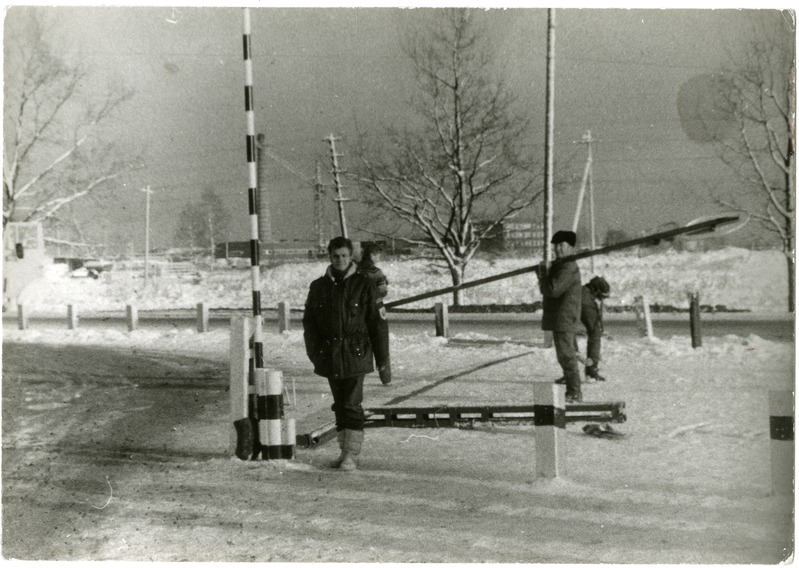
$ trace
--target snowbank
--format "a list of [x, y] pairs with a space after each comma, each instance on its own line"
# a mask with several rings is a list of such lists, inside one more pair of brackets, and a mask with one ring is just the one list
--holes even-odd
[[[751, 251], [744, 249], [728, 248], [704, 253], [678, 252], [672, 251], [641, 257], [634, 253], [619, 253], [594, 258], [593, 272], [590, 258], [580, 262], [584, 282], [596, 274], [604, 276], [612, 285], [612, 297], [607, 303], [608, 307], [632, 305], [636, 296], [645, 295], [650, 303], [688, 308], [687, 292], [698, 291], [703, 304], [762, 313], [784, 313], [787, 309], [787, 269], [784, 257], [779, 251]], [[105, 273], [98, 279], [70, 277], [60, 266], [53, 266], [45, 276], [25, 289], [19, 299], [31, 312], [64, 315], [67, 304], [76, 304], [81, 311], [122, 311], [127, 303], [135, 303], [140, 310], [193, 309], [201, 301], [211, 308], [248, 308], [251, 304], [251, 274], [249, 269], [220, 268], [187, 276], [152, 276], [146, 288], [139, 272], [117, 270]], [[261, 278], [263, 308], [273, 308], [280, 301], [287, 301], [295, 309], [303, 306], [310, 282], [325, 272], [326, 262], [286, 264], [266, 269]], [[451, 285], [449, 274], [443, 263], [420, 259], [390, 259], [380, 263], [390, 282], [388, 301], [402, 298]], [[541, 300], [533, 273], [499, 281], [463, 291], [466, 304], [513, 304], [530, 303]], [[540, 258], [474, 259], [467, 267], [466, 281], [473, 280], [539, 263]], [[448, 295], [408, 305], [415, 308], [429, 307]]]

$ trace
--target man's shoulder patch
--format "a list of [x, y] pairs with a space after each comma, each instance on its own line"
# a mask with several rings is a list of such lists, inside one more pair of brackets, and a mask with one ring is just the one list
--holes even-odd
[[380, 309], [379, 307], [379, 314], [381, 318], [381, 319], [386, 320], [387, 318], [387, 312], [385, 306], [384, 306], [381, 305]]

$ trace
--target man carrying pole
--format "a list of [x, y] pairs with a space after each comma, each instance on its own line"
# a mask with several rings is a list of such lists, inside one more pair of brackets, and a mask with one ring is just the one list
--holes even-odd
[[582, 402], [581, 384], [576, 343], [576, 332], [581, 324], [580, 320], [582, 292], [580, 270], [575, 260], [561, 261], [566, 257], [570, 256], [576, 243], [576, 235], [573, 231], [556, 231], [551, 240], [556, 258], [549, 269], [543, 263], [539, 265], [537, 272], [539, 288], [543, 297], [543, 307], [542, 330], [553, 332], [553, 339], [558, 361], [564, 373], [563, 377], [555, 382], [563, 382], [566, 386], [566, 402]]

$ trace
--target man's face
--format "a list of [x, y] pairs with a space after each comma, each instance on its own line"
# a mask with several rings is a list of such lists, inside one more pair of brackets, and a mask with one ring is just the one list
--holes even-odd
[[348, 247], [343, 247], [341, 248], [333, 249], [329, 255], [331, 264], [335, 270], [342, 271], [346, 270], [349, 266], [351, 262], [351, 253]]
[[570, 255], [573, 249], [569, 243], [565, 242], [561, 242], [554, 245], [554, 249], [556, 258], [563, 258]]

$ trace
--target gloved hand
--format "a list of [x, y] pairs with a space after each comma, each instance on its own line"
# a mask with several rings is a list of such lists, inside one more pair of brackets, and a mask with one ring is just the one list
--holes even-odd
[[379, 377], [383, 385], [390, 385], [392, 377], [391, 374], [391, 368], [389, 363], [385, 365], [378, 368]]

